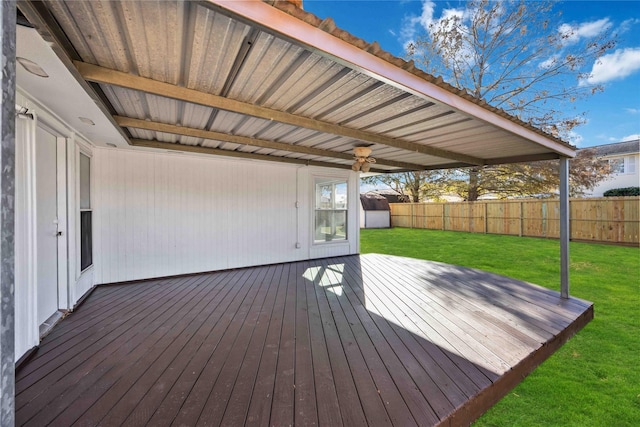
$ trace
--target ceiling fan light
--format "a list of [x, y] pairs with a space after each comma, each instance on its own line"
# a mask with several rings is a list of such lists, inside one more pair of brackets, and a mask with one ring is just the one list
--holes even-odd
[[356, 172], [360, 170], [361, 166], [361, 163], [357, 161], [355, 162], [354, 162], [352, 166], [352, 170]]
[[366, 158], [367, 157], [371, 154], [372, 150], [371, 148], [367, 147], [355, 147], [354, 149], [354, 153], [356, 157], [362, 157]]
[[360, 168], [363, 173], [365, 173], [369, 172], [370, 168], [370, 163], [366, 162], [362, 164], [361, 168]]

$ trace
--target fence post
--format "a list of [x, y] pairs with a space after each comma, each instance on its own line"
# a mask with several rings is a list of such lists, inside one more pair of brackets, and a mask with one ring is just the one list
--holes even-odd
[[415, 213], [414, 204], [412, 201], [411, 206], [411, 228], [415, 228]]
[[488, 232], [488, 202], [486, 201], [483, 202], [484, 206], [484, 233], [487, 234]]
[[524, 218], [523, 211], [523, 202], [521, 201], [519, 205], [520, 205], [519, 224], [519, 237], [522, 237], [523, 235], [523, 216]]

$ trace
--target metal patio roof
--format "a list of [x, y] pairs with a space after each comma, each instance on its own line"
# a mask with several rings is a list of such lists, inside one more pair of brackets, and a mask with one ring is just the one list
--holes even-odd
[[369, 44], [288, 3], [209, 1], [193, 2], [165, 1], [151, 2], [77, 1], [18, 2], [21, 10], [52, 48], [132, 145], [276, 161], [345, 168], [351, 168], [354, 146], [369, 145], [377, 162], [373, 170], [381, 172], [443, 168], [537, 160], [575, 156], [575, 148], [461, 91], [380, 50], [377, 44]]

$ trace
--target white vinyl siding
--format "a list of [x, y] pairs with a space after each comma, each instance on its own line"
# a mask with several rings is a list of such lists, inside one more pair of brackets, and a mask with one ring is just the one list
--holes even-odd
[[606, 179], [600, 182], [594, 189], [589, 192], [590, 196], [595, 197], [602, 197], [607, 190], [630, 187], [637, 187], [640, 183], [640, 175], [638, 169], [640, 161], [640, 154], [627, 154], [623, 156], [619, 155], [605, 158], [611, 165], [613, 173]]
[[[94, 152], [93, 163], [95, 184], [93, 201], [96, 283], [106, 283], [291, 261], [308, 258], [309, 251], [296, 228], [309, 226], [304, 218], [309, 208], [296, 208], [297, 178], [300, 168], [287, 165], [190, 156], [186, 155], [122, 150], [101, 149]], [[296, 242], [301, 242], [301, 248], [296, 248]]]

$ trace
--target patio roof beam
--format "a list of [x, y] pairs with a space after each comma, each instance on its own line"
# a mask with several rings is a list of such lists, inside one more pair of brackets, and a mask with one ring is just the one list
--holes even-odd
[[542, 153], [540, 154], [534, 154], [500, 158], [487, 160], [486, 164], [489, 165], [512, 164], [515, 163], [524, 163], [536, 161], [550, 160], [554, 160], [560, 157], [557, 153]]
[[[114, 119], [119, 126], [173, 134], [232, 143], [289, 152], [326, 157], [330, 157], [352, 161], [354, 160], [354, 154], [334, 151], [261, 139], [194, 128], [144, 120], [120, 116], [114, 116]], [[376, 156], [378, 164], [410, 170], [421, 170], [426, 167], [416, 164], [383, 159]]]
[[[460, 112], [524, 138], [564, 156], [575, 157], [575, 149], [550, 136], [546, 136], [499, 113], [454, 93], [411, 72], [389, 62], [371, 53], [333, 35], [329, 32], [309, 24], [265, 2], [232, 2], [224, 0], [202, 0], [200, 4], [246, 22], [253, 27], [257, 26], [267, 32], [284, 38], [311, 51], [332, 59], [336, 62], [400, 89], [416, 95], [431, 102], [436, 101], [449, 106]], [[334, 23], [325, 21], [330, 28]]]
[[[228, 150], [198, 145], [190, 145], [152, 140], [137, 139], [133, 138], [130, 140], [132, 146], [178, 151], [192, 153], [196, 153], [230, 157], [287, 163], [330, 168], [351, 169], [351, 164], [341, 164], [303, 159], [266, 155], [232, 150]], [[371, 168], [371, 172], [376, 172], [383, 173], [388, 171], [383, 169]]]
[[453, 152], [412, 142], [397, 139], [314, 119], [235, 100], [139, 76], [78, 61], [74, 61], [76, 68], [85, 80], [97, 83], [117, 86], [169, 98], [269, 120], [273, 120], [295, 126], [355, 139], [360, 141], [384, 145], [474, 165], [484, 165], [484, 160], [476, 157]]

